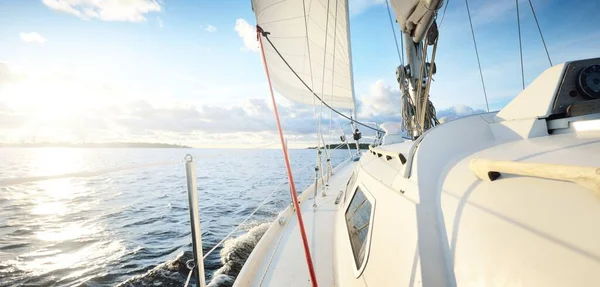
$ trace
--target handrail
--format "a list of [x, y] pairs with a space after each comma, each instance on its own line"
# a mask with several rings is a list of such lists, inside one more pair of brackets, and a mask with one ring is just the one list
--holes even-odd
[[534, 163], [510, 161], [491, 160], [483, 159], [475, 159], [470, 162], [470, 168], [479, 179], [487, 181], [493, 181], [497, 179], [504, 173], [564, 181], [575, 183], [599, 193], [600, 193], [600, 168], [579, 166], [552, 164]]

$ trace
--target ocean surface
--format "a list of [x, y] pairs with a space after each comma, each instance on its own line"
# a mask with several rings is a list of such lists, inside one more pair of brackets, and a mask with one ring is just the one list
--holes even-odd
[[[269, 199], [231, 238], [209, 255], [205, 261], [206, 275], [209, 286], [230, 286], [253, 247], [277, 215], [291, 202], [281, 150], [275, 149], [228, 150], [222, 149], [124, 149], [48, 148], [0, 148], [0, 286], [183, 286], [189, 271], [185, 264], [191, 257], [191, 241], [187, 195], [183, 158], [188, 153], [195, 157], [196, 172], [204, 253], [208, 251], [243, 221], [270, 195]], [[298, 191], [302, 191], [313, 180], [316, 150], [298, 149], [289, 151]], [[332, 164], [336, 165], [349, 157], [347, 150], [332, 151]]]

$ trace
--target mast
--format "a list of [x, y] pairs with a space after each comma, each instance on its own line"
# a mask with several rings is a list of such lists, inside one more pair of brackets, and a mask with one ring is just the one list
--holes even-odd
[[[418, 105], [420, 98], [417, 92], [418, 81], [420, 77], [415, 73], [421, 72], [422, 53], [423, 47], [422, 42], [414, 43], [409, 35], [405, 33], [402, 35], [405, 39], [405, 47], [404, 47], [407, 57], [407, 67], [404, 67], [404, 76], [407, 77], [408, 91], [411, 100], [414, 105]], [[420, 135], [418, 126], [418, 122], [415, 114], [412, 114], [413, 118], [403, 119], [403, 122], [410, 121], [411, 123], [410, 127], [406, 126], [415, 137]], [[409, 108], [413, 109], [419, 110], [417, 106]]]
[[[435, 65], [434, 61], [437, 44], [438, 32], [435, 21], [438, 9], [442, 6], [443, 0], [424, 0], [418, 1], [411, 6], [401, 0], [391, 0], [398, 24], [405, 40], [405, 50], [407, 57], [407, 66], [400, 66], [397, 70], [397, 77], [403, 98], [402, 111], [402, 127], [411, 137], [416, 138], [422, 135], [425, 131], [439, 123], [435, 114], [435, 109], [429, 99], [429, 89], [432, 76], [435, 72]], [[426, 63], [428, 46], [433, 46], [431, 58], [431, 63]]]

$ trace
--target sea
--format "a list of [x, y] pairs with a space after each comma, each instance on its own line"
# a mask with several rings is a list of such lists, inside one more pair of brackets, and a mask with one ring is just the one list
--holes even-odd
[[[208, 252], [232, 231], [240, 228], [204, 260], [207, 286], [231, 286], [249, 254], [262, 235], [281, 211], [291, 203], [281, 149], [212, 149], [158, 148], [0, 148], [0, 286], [183, 286], [189, 273], [188, 262], [192, 257], [192, 249], [184, 157], [188, 154], [193, 156], [196, 174], [203, 252]], [[291, 149], [289, 155], [297, 188], [300, 192], [314, 181], [317, 151], [309, 149]], [[335, 166], [350, 156], [347, 150], [333, 150], [331, 154], [331, 163]]]

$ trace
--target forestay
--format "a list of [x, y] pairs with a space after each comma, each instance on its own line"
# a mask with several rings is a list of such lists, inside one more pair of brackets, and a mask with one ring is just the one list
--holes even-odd
[[[256, 17], [257, 24], [266, 32], [270, 33], [269, 38], [290, 65], [315, 93], [332, 107], [354, 109], [354, 100], [350, 43], [349, 39], [348, 12], [347, 0], [252, 0], [252, 7]], [[288, 99], [298, 102], [308, 104], [318, 103], [313, 95], [301, 82], [285, 64], [272, 47], [265, 46], [264, 51], [273, 85], [276, 91]]]

